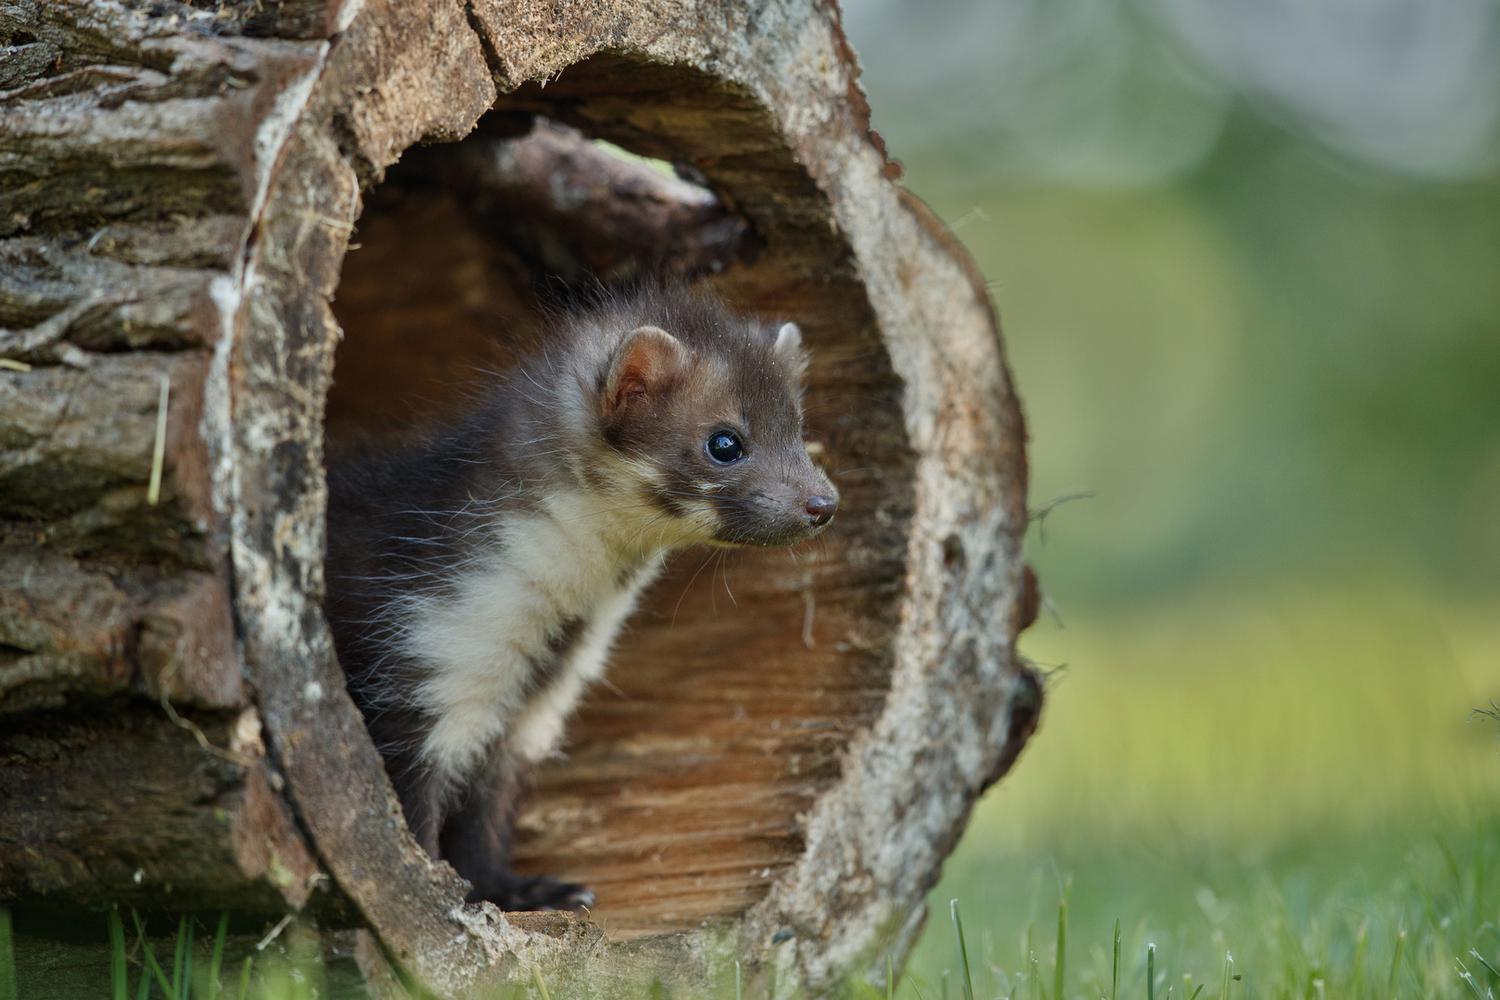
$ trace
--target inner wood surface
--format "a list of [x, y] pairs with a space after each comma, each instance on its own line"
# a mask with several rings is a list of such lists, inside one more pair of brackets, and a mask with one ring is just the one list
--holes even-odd
[[[744, 911], [802, 851], [800, 818], [838, 775], [843, 748], [876, 715], [886, 694], [909, 519], [910, 460], [901, 427], [898, 388], [816, 190], [768, 134], [754, 156], [724, 157], [716, 144], [733, 134], [738, 144], [769, 127], [753, 106], [726, 92], [706, 93], [701, 107], [685, 101], [683, 72], [597, 63], [572, 69], [547, 87], [548, 108], [646, 153], [701, 164], [714, 186], [746, 218], [764, 247], [753, 264], [736, 263], [710, 282], [739, 309], [800, 322], [811, 350], [807, 436], [821, 447], [844, 502], [830, 532], [798, 550], [680, 553], [644, 601], [616, 648], [607, 681], [593, 692], [570, 728], [565, 758], [545, 766], [521, 818], [517, 867], [583, 881], [599, 895], [593, 917], [612, 938], [661, 933]], [[458, 413], [479, 369], [501, 369], [537, 342], [536, 276], [469, 201], [437, 186], [404, 182], [398, 168], [369, 198], [344, 269], [334, 309], [344, 330], [326, 417], [330, 444], [392, 432]], [[649, 138], [590, 102], [606, 82], [612, 100], [657, 110]], [[541, 99], [523, 92], [517, 106]]]

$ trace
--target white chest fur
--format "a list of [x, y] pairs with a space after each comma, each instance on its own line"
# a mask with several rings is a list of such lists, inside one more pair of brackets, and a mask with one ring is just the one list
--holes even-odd
[[[536, 761], [555, 751], [566, 721], [589, 683], [602, 676], [611, 644], [643, 588], [657, 575], [664, 554], [659, 546], [644, 546], [639, 528], [621, 521], [608, 504], [583, 493], [552, 496], [539, 512], [514, 515], [500, 525], [497, 543], [457, 570], [445, 596], [428, 596], [408, 603], [404, 651], [427, 668], [415, 700], [435, 721], [420, 750], [435, 777], [453, 784], [473, 772], [493, 743], [502, 738], [521, 758]], [[537, 665], [558, 657], [555, 644], [570, 624], [578, 632], [549, 670], [544, 686], [538, 686]]]

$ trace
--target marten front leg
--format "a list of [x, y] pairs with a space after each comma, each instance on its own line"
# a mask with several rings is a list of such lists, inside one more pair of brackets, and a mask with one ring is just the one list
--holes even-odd
[[435, 861], [440, 858], [440, 835], [445, 824], [446, 815], [443, 784], [412, 749], [418, 739], [422, 724], [421, 718], [413, 713], [390, 711], [374, 717], [368, 724], [372, 737], [385, 758], [386, 768], [410, 830], [420, 847]]
[[443, 828], [441, 854], [473, 887], [465, 901], [490, 901], [503, 910], [579, 910], [593, 905], [595, 895], [584, 886], [545, 876], [522, 876], [509, 869], [514, 823], [525, 782], [522, 768], [505, 749], [493, 750], [485, 772], [470, 784]]

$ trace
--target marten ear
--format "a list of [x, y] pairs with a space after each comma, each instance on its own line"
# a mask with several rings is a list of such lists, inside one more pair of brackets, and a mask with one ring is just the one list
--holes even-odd
[[773, 346], [774, 353], [800, 378], [805, 374], [808, 362], [807, 354], [803, 346], [800, 328], [794, 322], [786, 322], [778, 329]]
[[674, 337], [656, 326], [642, 326], [628, 333], [613, 355], [605, 382], [602, 403], [604, 415], [610, 416], [618, 412], [633, 399], [655, 396], [665, 392], [681, 374], [688, 360], [688, 350]]

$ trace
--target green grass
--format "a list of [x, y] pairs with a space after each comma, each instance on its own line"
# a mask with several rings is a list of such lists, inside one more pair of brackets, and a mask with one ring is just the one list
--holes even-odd
[[[936, 913], [959, 900], [976, 996], [1044, 1000], [1155, 997], [1312, 998], [1468, 998], [1500, 991], [1500, 725], [1481, 714], [1500, 687], [1500, 628], [1487, 608], [1466, 609], [1396, 589], [1367, 587], [1333, 596], [1309, 587], [1245, 592], [1102, 617], [1068, 615], [1068, 629], [1041, 627], [1025, 646], [1036, 659], [1069, 665], [1052, 682], [1042, 728], [1015, 771], [986, 798], [930, 903]], [[960, 977], [950, 922], [933, 920], [913, 957], [901, 995], [934, 995], [946, 972]]]
[[[1091, 945], [1082, 963], [1067, 960], [1037, 932], [1036, 903], [1054, 894], [1056, 886], [1030, 887], [1019, 896], [1033, 916], [988, 912], [967, 931], [945, 922], [926, 939], [897, 996], [930, 995], [947, 967], [961, 984], [973, 979], [974, 996], [1045, 1000], [1061, 997], [1188, 997], [1201, 988], [1206, 997], [1427, 998], [1489, 996], [1500, 988], [1494, 957], [1500, 949], [1495, 910], [1500, 904], [1500, 853], [1488, 828], [1464, 846], [1474, 850], [1460, 870], [1451, 868], [1458, 852], [1438, 844], [1415, 851], [1381, 877], [1322, 889], [1297, 873], [1297, 865], [1273, 864], [1258, 872], [1195, 873], [1204, 881], [1187, 907], [1159, 906], [1150, 892], [1130, 899], [1131, 884], [1120, 863], [1104, 863], [1075, 873], [1074, 897], [1057, 932], [1070, 942]], [[1337, 867], [1330, 850], [1302, 856], [1300, 865]], [[1111, 902], [1137, 908], [1129, 918], [1113, 921], [1102, 912]], [[1161, 882], [1180, 878], [1163, 862], [1141, 876]], [[969, 963], [942, 962], [961, 933], [963, 943], [956, 946]]]
[[[225, 982], [224, 960], [227, 948], [230, 913], [221, 913], [215, 925], [211, 942], [206, 946], [207, 967], [193, 964], [206, 947], [197, 935], [198, 919], [186, 914], [180, 916], [170, 942], [173, 957], [170, 972], [157, 957], [157, 946], [164, 943], [160, 938], [152, 939], [141, 916], [133, 909], [128, 911], [133, 934], [127, 937], [125, 918], [117, 906], [106, 913], [106, 928], [109, 957], [110, 997], [114, 1000], [161, 998], [168, 1000], [277, 1000], [305, 995], [285, 989], [287, 982], [304, 981], [318, 973], [308, 971], [320, 963], [303, 954], [290, 960], [278, 954], [266, 956], [257, 989], [252, 993], [254, 956], [246, 957], [238, 973], [237, 985]], [[7, 953], [0, 936], [0, 970], [4, 969]], [[14, 994], [6, 995], [0, 988], [0, 1000], [11, 1000]]]

